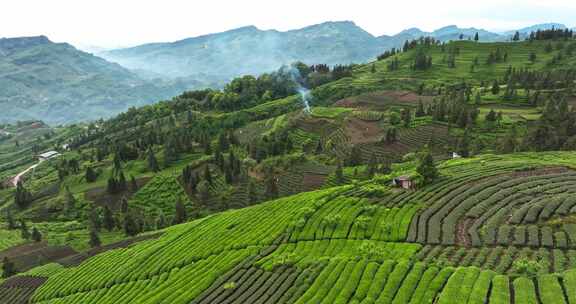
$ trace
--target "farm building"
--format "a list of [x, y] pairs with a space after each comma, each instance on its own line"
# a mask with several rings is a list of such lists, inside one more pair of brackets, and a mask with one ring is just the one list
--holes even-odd
[[460, 153], [455, 152], [452, 152], [452, 159], [458, 159], [463, 157], [459, 154]]
[[409, 189], [413, 188], [414, 184], [414, 182], [407, 176], [399, 176], [401, 177], [394, 178], [392, 181], [392, 185], [394, 186], [401, 187], [405, 189]]
[[50, 151], [43, 153], [38, 156], [39, 161], [45, 161], [56, 157], [60, 155], [61, 154], [56, 151]]

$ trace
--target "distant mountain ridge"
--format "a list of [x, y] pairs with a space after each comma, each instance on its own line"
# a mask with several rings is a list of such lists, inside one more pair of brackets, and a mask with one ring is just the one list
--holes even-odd
[[[184, 90], [206, 87], [217, 87], [234, 77], [247, 74], [257, 75], [276, 70], [283, 65], [299, 61], [311, 64], [323, 63], [331, 65], [368, 62], [391, 47], [401, 47], [406, 40], [416, 39], [422, 36], [430, 36], [442, 41], [472, 38], [478, 32], [481, 41], [502, 41], [510, 39], [515, 31], [499, 33], [473, 28], [460, 28], [452, 24], [428, 33], [415, 27], [391, 36], [385, 35], [376, 37], [350, 21], [323, 23], [289, 31], [261, 30], [252, 25], [219, 33], [189, 38], [170, 43], [152, 43], [134, 47], [103, 52], [100, 57], [79, 50], [67, 43], [54, 43], [45, 36], [0, 39], [0, 122], [41, 119], [50, 124], [54, 124], [96, 119], [117, 114], [130, 107], [151, 103], [179, 94]], [[531, 30], [566, 27], [555, 22], [519, 29], [526, 36]]]
[[[516, 31], [497, 33], [475, 28], [460, 28], [455, 25], [446, 26], [431, 32], [426, 32], [414, 27], [391, 36], [386, 35], [375, 37], [351, 21], [339, 21], [327, 22], [298, 29], [283, 32], [275, 30], [261, 30], [254, 26], [247, 26], [219, 33], [204, 35], [166, 43], [151, 43], [129, 48], [112, 50], [100, 53], [102, 57], [133, 70], [137, 70], [144, 75], [148, 73], [168, 78], [179, 77], [193, 77], [198, 74], [209, 75], [213, 78], [225, 81], [236, 76], [247, 74], [258, 74], [275, 70], [284, 65], [298, 60], [308, 64], [324, 63], [329, 65], [366, 62], [373, 59], [387, 49], [394, 47], [401, 47], [405, 41], [425, 36], [433, 37], [441, 41], [458, 40], [462, 34], [465, 39], [472, 39], [477, 32], [480, 40], [488, 42], [509, 40]], [[533, 30], [564, 26], [556, 23], [546, 23], [525, 28], [518, 31], [528, 32]]]
[[13, 122], [17, 120], [39, 119], [52, 124], [95, 119], [109, 116], [125, 110], [129, 107], [150, 103], [175, 95], [187, 87], [183, 84], [146, 81], [120, 65], [109, 62], [99, 57], [80, 51], [66, 43], [54, 43], [44, 36], [36, 37], [8, 38], [0, 39], [0, 101], [0, 122]]
[[110, 61], [118, 63], [130, 69], [144, 70], [170, 77], [180, 77], [203, 73], [227, 79], [244, 74], [258, 74], [275, 70], [285, 64], [301, 61], [308, 63], [324, 63], [332, 65], [342, 63], [364, 62], [373, 58], [375, 54], [381, 51], [381, 45], [375, 37], [349, 21], [345, 22], [329, 22], [311, 26], [302, 29], [283, 32], [272, 30], [261, 30], [253, 26], [244, 27], [224, 32], [191, 38], [169, 43], [153, 43], [125, 49], [114, 50], [98, 54]]

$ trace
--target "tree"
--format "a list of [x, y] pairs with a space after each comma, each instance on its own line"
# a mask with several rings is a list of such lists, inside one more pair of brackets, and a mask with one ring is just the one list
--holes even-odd
[[90, 211], [89, 216], [90, 226], [94, 229], [98, 231], [100, 231], [101, 227], [101, 221], [100, 216], [96, 207], [93, 206]]
[[367, 173], [369, 178], [372, 178], [375, 174], [377, 172], [377, 168], [378, 162], [375, 154], [374, 153], [372, 154], [367, 167]]
[[397, 141], [397, 129], [394, 127], [390, 127], [392, 128], [388, 128], [386, 132], [385, 139], [386, 143], [393, 143]]
[[176, 203], [175, 208], [175, 212], [174, 221], [173, 219], [174, 224], [179, 224], [184, 223], [187, 219], [187, 213], [184, 205], [181, 200], [178, 200]]
[[491, 90], [492, 94], [494, 95], [498, 95], [500, 91], [500, 87], [498, 81], [496, 80], [494, 80]]
[[104, 209], [103, 222], [104, 228], [110, 232], [114, 229], [115, 225], [115, 222], [114, 217], [112, 212], [108, 206], [107, 205]]
[[118, 189], [120, 192], [128, 190], [127, 189], [127, 182], [124, 174], [123, 171], [120, 171], [118, 181]]
[[479, 34], [480, 33], [476, 32], [474, 37], [474, 41], [478, 42], [479, 40]]
[[353, 146], [350, 153], [348, 160], [349, 167], [350, 166], [357, 166], [361, 164], [362, 163], [362, 159], [361, 157], [362, 155], [362, 151], [361, 151], [359, 146]]
[[156, 229], [162, 229], [166, 227], [167, 223], [166, 224], [166, 219], [164, 214], [161, 209], [160, 211], [159, 209], [159, 215], [157, 220], [156, 221]]
[[406, 108], [401, 113], [402, 119], [404, 122], [404, 126], [406, 127], [410, 127], [411, 125], [412, 119], [412, 115], [410, 109]]
[[468, 157], [470, 154], [470, 141], [469, 132], [467, 128], [463, 136], [458, 141], [457, 148], [458, 154], [462, 156], [463, 157]]
[[537, 56], [535, 52], [533, 51], [531, 51], [529, 55], [529, 61], [530, 59], [531, 63], [535, 63], [537, 58]]
[[2, 278], [8, 278], [16, 274], [17, 272], [15, 265], [8, 257], [4, 257], [2, 263], [2, 268], [3, 272], [2, 274]]
[[200, 182], [197, 187], [199, 196], [200, 197], [200, 201], [204, 204], [208, 203], [208, 201], [210, 197], [210, 192], [209, 183], [205, 180], [204, 180]]
[[101, 241], [98, 235], [98, 233], [96, 229], [91, 229], [90, 231], [90, 235], [89, 244], [91, 248], [100, 247], [101, 245]]
[[34, 226], [32, 233], [31, 238], [32, 236], [32, 240], [36, 242], [40, 242], [42, 239], [42, 235], [39, 230], [35, 227]]
[[7, 208], [6, 213], [6, 219], [7, 225], [9, 230], [16, 229], [17, 227], [15, 221], [9, 208], [8, 210]]
[[133, 193], [137, 192], [138, 188], [138, 185], [136, 180], [134, 176], [132, 175], [131, 174], [131, 179], [130, 183], [131, 185], [131, 189], [130, 189]]
[[148, 163], [148, 169], [153, 172], [157, 172], [160, 171], [158, 164], [158, 162], [152, 149], [150, 148], [148, 151], [147, 161]]
[[520, 39], [520, 33], [517, 31], [516, 31], [512, 39], [514, 41], [519, 41]]
[[129, 205], [128, 200], [124, 195], [121, 199], [120, 204], [120, 209], [123, 214], [125, 214], [127, 213], [129, 209]]
[[275, 175], [274, 174], [273, 169], [269, 169], [266, 175], [265, 186], [265, 195], [267, 199], [274, 199], [278, 197], [279, 195], [278, 185], [278, 181]]
[[424, 106], [421, 100], [419, 100], [419, 101], [416, 113], [415, 114], [416, 117], [422, 117], [426, 115], [426, 113], [424, 109]]
[[343, 184], [344, 182], [344, 177], [342, 165], [339, 161], [335, 172], [336, 182], [339, 184]]
[[23, 239], [29, 239], [30, 237], [30, 233], [24, 220], [20, 220], [20, 224], [21, 236]]
[[204, 169], [204, 180], [208, 182], [211, 186], [212, 182], [212, 178], [211, 173], [209, 166], [210, 165], [206, 165]]
[[69, 214], [75, 210], [76, 208], [76, 200], [74, 196], [71, 192], [68, 186], [66, 186], [65, 191], [65, 206], [66, 210], [68, 213]]
[[421, 158], [419, 164], [417, 168], [417, 172], [423, 177], [425, 185], [431, 182], [438, 177], [439, 174], [437, 169], [434, 163], [432, 155], [427, 151], [426, 150]]
[[98, 176], [94, 169], [90, 166], [89, 165], [86, 169], [85, 178], [88, 183], [92, 183], [92, 182], [96, 181], [96, 180]]
[[248, 184], [248, 200], [249, 204], [252, 204], [258, 201], [258, 195], [256, 191], [256, 186], [252, 180], [250, 180]]
[[139, 227], [134, 217], [131, 213], [126, 213], [124, 216], [124, 231], [126, 236], [134, 236], [138, 234], [139, 232]]
[[27, 190], [22, 182], [23, 181], [18, 181], [15, 193], [15, 203], [18, 207], [22, 209], [26, 207], [32, 202], [33, 198], [32, 194]]

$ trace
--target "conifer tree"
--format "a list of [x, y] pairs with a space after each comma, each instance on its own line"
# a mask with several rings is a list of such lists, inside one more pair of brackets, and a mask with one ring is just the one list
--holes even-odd
[[500, 87], [498, 81], [496, 80], [494, 80], [491, 91], [493, 95], [498, 95], [500, 91]]
[[174, 224], [179, 224], [184, 223], [187, 219], [187, 213], [184, 205], [181, 200], [179, 200], [176, 202], [175, 209]]
[[344, 182], [344, 177], [343, 170], [341, 162], [338, 162], [338, 164], [335, 172], [336, 182], [339, 184], [343, 184]]
[[23, 239], [29, 239], [30, 237], [30, 233], [26, 224], [24, 220], [20, 220], [20, 224], [21, 236]]
[[6, 220], [8, 229], [12, 230], [17, 228], [15, 221], [9, 208], [8, 210], [7, 208], [6, 213]]
[[18, 181], [15, 193], [15, 197], [14, 199], [15, 203], [18, 207], [22, 209], [26, 207], [31, 203], [33, 198], [31, 193], [27, 190], [22, 182], [23, 181]]
[[126, 213], [124, 216], [124, 231], [126, 236], [134, 236], [138, 234], [139, 233], [139, 229], [138, 225], [136, 221], [131, 213]]
[[129, 208], [129, 204], [128, 199], [124, 196], [123, 196], [120, 201], [120, 209], [123, 214], [126, 214], [128, 212]]
[[438, 171], [434, 163], [432, 156], [429, 151], [426, 151], [421, 158], [419, 164], [417, 168], [417, 172], [423, 177], [425, 185], [431, 182], [438, 177]]
[[74, 196], [71, 192], [68, 186], [66, 186], [65, 191], [65, 201], [66, 207], [65, 205], [66, 210], [69, 214], [75, 211], [76, 209], [76, 200]]
[[197, 187], [198, 188], [198, 192], [200, 199], [200, 201], [204, 204], [208, 203], [208, 201], [210, 197], [210, 192], [209, 185], [208, 181], [204, 180], [200, 182]]
[[89, 244], [91, 248], [101, 247], [101, 241], [98, 235], [98, 233], [96, 229], [90, 229], [90, 235]]
[[160, 171], [157, 160], [154, 153], [152, 149], [150, 148], [148, 151], [147, 162], [148, 160], [148, 169], [153, 172], [157, 172]]
[[88, 183], [92, 183], [92, 182], [96, 181], [97, 177], [98, 177], [96, 173], [92, 167], [90, 166], [89, 165], [86, 169], [85, 178]]
[[204, 180], [208, 182], [211, 186], [212, 182], [212, 177], [211, 172], [209, 166], [210, 165], [206, 165], [204, 169]]
[[42, 235], [39, 230], [35, 227], [34, 227], [32, 231], [31, 237], [33, 241], [38, 242], [40, 242], [42, 239]]
[[164, 213], [160, 209], [158, 218], [156, 222], [156, 229], [162, 229], [166, 227], [166, 219]]
[[422, 117], [426, 115], [424, 108], [424, 106], [421, 100], [419, 100], [419, 101], [416, 113], [415, 114], [416, 117]]
[[115, 225], [115, 222], [114, 217], [112, 212], [108, 206], [107, 205], [104, 209], [103, 222], [104, 228], [110, 232], [114, 229]]
[[256, 186], [252, 180], [250, 180], [248, 184], [248, 188], [247, 193], [248, 191], [248, 200], [249, 204], [252, 204], [258, 201], [258, 195], [256, 191]]
[[2, 263], [2, 269], [3, 273], [2, 274], [2, 278], [8, 278], [16, 274], [17, 272], [15, 265], [8, 257], [4, 257]]

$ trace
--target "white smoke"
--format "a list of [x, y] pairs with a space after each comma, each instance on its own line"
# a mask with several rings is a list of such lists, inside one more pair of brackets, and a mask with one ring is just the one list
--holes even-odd
[[307, 113], [311, 113], [311, 109], [309, 104], [310, 90], [304, 87], [299, 85], [298, 91], [304, 104], [304, 111]]
[[311, 113], [310, 100], [311, 93], [309, 89], [305, 87], [305, 81], [300, 72], [294, 65], [289, 66], [283, 66], [280, 71], [289, 73], [291, 78], [297, 86], [296, 90], [297, 90], [303, 103], [304, 107], [304, 112]]

